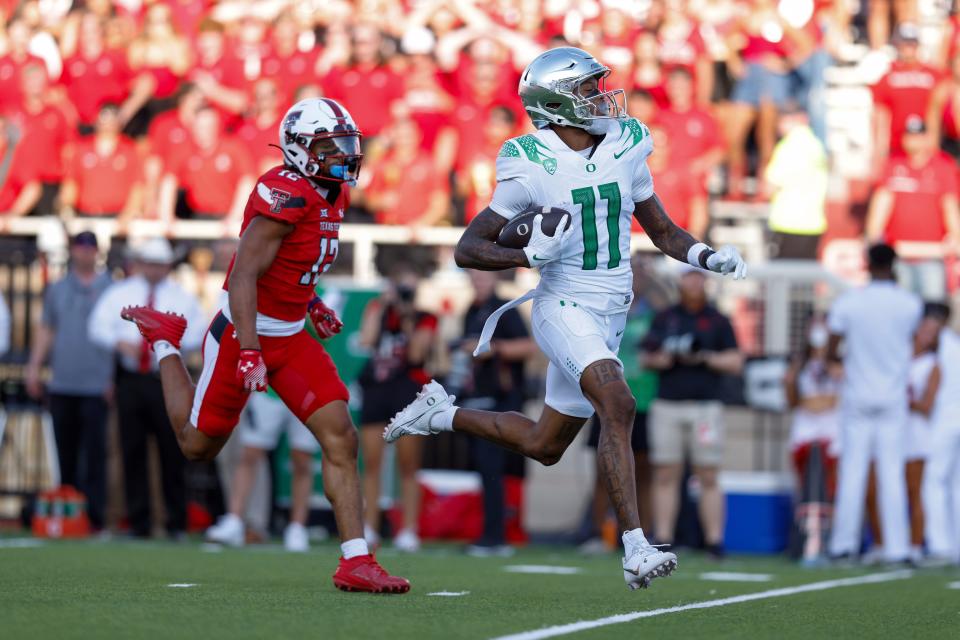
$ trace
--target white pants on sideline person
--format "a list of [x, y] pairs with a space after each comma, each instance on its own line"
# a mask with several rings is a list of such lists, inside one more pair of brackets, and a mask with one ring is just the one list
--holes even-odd
[[936, 416], [931, 435], [931, 451], [924, 470], [923, 491], [926, 537], [929, 553], [940, 558], [956, 560], [960, 558], [960, 494], [957, 487], [960, 480], [960, 415], [954, 414], [947, 416]]
[[909, 557], [909, 537], [904, 447], [907, 421], [907, 406], [881, 409], [866, 409], [854, 407], [844, 407], [841, 413], [841, 453], [838, 473], [839, 479], [830, 546], [831, 555], [856, 554], [860, 551], [866, 488], [870, 463], [874, 460], [877, 477], [881, 525], [884, 541], [884, 559], [888, 561], [903, 561]]

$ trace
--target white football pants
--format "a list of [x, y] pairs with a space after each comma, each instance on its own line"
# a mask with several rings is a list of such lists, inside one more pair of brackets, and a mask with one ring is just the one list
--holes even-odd
[[866, 488], [870, 462], [874, 460], [878, 484], [879, 507], [885, 559], [889, 561], [904, 561], [909, 555], [909, 537], [904, 455], [907, 419], [907, 406], [894, 408], [865, 410], [846, 406], [841, 412], [841, 453], [838, 473], [839, 481], [830, 546], [831, 555], [858, 554], [860, 550]]
[[923, 494], [926, 538], [930, 554], [957, 559], [960, 548], [960, 513], [957, 509], [960, 501], [960, 491], [957, 491], [957, 483], [960, 478], [960, 415], [938, 416], [933, 426], [931, 437], [931, 452], [924, 469]]

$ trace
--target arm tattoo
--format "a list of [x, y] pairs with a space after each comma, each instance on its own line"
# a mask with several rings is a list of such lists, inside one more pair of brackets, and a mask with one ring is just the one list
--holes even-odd
[[669, 217], [658, 197], [654, 195], [645, 201], [635, 203], [634, 216], [644, 229], [656, 247], [669, 256], [686, 263], [689, 249], [698, 241], [686, 231], [675, 224]]
[[487, 207], [473, 219], [458, 243], [455, 252], [455, 259], [458, 267], [490, 271], [501, 270], [519, 267], [529, 267], [526, 256], [522, 249], [512, 249], [496, 244], [497, 236], [507, 220]]

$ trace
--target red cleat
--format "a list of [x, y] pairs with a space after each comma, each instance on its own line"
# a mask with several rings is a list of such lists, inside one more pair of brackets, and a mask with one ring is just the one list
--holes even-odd
[[157, 340], [163, 340], [168, 342], [178, 349], [187, 326], [186, 318], [178, 314], [160, 311], [146, 307], [135, 306], [124, 308], [121, 312], [121, 318], [135, 323], [145, 340], [152, 346]]
[[333, 577], [333, 582], [338, 589], [351, 592], [390, 593], [402, 594], [410, 591], [410, 584], [407, 579], [389, 575], [377, 562], [372, 554], [369, 554], [348, 559], [340, 558], [339, 565]]

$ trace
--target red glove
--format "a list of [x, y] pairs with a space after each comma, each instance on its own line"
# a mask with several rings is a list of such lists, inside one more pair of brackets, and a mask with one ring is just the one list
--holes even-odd
[[341, 331], [343, 324], [337, 317], [334, 311], [325, 305], [319, 297], [315, 297], [308, 305], [309, 315], [315, 329], [320, 338], [327, 339], [337, 334]]
[[249, 391], [264, 392], [267, 388], [267, 369], [260, 350], [252, 349], [242, 349], [239, 354], [239, 358], [237, 368], [237, 378], [241, 381], [244, 388]]

